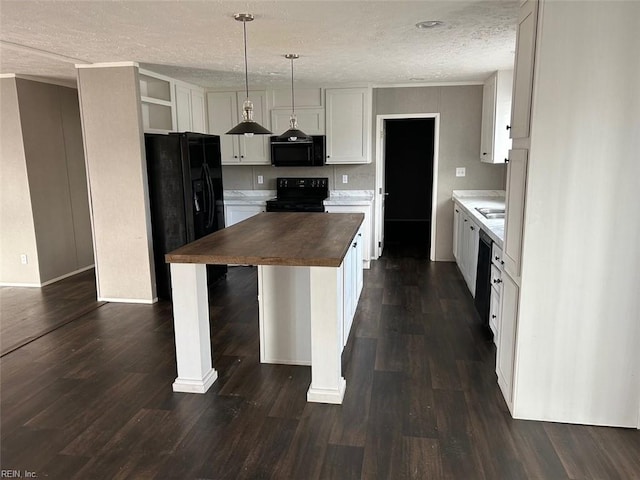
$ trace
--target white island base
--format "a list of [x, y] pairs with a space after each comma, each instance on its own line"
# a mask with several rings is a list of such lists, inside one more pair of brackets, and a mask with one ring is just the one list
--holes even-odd
[[[260, 359], [264, 363], [311, 365], [311, 384], [307, 393], [307, 400], [311, 402], [338, 404], [342, 403], [347, 383], [341, 374], [341, 353], [345, 342], [343, 328], [343, 264], [339, 267], [258, 265], [260, 324]], [[217, 372], [212, 368], [207, 285], [205, 264], [171, 263], [171, 269], [178, 376], [172, 386], [175, 392], [205, 393], [217, 378]]]

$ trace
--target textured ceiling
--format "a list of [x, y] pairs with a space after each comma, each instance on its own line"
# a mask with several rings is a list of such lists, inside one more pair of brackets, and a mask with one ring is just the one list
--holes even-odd
[[[475, 81], [484, 80], [493, 70], [513, 68], [518, 0], [488, 1], [317, 1], [309, 0], [287, 1], [62, 1], [0, 0], [0, 72], [42, 76], [75, 82], [75, 63], [136, 61], [145, 68], [206, 87], [236, 87], [244, 83], [242, 24], [233, 20], [233, 14], [239, 12], [254, 13], [256, 20], [247, 24], [250, 87], [285, 85], [290, 79], [289, 62], [282, 55], [289, 52], [301, 54], [295, 65], [296, 84], [340, 84], [353, 83], [396, 84]], [[424, 20], [441, 20], [445, 25], [423, 31], [414, 27], [416, 23]]]

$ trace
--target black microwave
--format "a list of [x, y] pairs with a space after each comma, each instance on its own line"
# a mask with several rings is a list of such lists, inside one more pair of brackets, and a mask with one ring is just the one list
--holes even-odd
[[326, 150], [326, 137], [323, 135], [311, 136], [306, 139], [298, 141], [289, 141], [280, 139], [276, 136], [270, 137], [270, 145], [271, 161], [272, 165], [281, 167], [308, 166], [322, 166], [325, 164]]

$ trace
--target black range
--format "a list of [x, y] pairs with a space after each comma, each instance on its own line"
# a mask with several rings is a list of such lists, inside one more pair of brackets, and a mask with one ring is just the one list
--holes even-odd
[[328, 178], [290, 177], [279, 177], [277, 180], [277, 198], [266, 201], [266, 208], [267, 212], [325, 212], [324, 201], [328, 196]]

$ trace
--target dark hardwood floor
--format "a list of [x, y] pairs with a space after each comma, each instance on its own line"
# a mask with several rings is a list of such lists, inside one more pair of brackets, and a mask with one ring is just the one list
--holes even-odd
[[72, 321], [90, 311], [105, 304], [96, 300], [96, 292], [95, 273], [94, 268], [41, 288], [7, 287], [0, 287], [0, 357], [49, 332], [68, 322]]
[[206, 395], [173, 393], [170, 386], [176, 375], [170, 302], [153, 305], [106, 304], [0, 358], [1, 387], [1, 469], [36, 472], [38, 478], [65, 479], [441, 479], [640, 479], [640, 431], [512, 420], [500, 394], [494, 373], [495, 347], [479, 325], [470, 296], [455, 265], [399, 256], [379, 259], [365, 275], [365, 287], [342, 366], [347, 386], [343, 406], [306, 403], [306, 393], [310, 380], [309, 367], [259, 364], [257, 292], [255, 268], [231, 267], [227, 280], [211, 287], [213, 360], [220, 378]]

